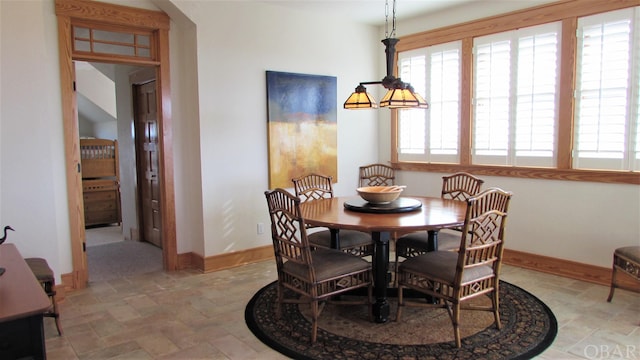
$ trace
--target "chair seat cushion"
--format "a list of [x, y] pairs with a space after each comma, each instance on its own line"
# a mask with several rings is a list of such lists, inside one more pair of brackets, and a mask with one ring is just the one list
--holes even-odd
[[[313, 268], [315, 268], [316, 280], [320, 282], [335, 277], [355, 272], [366, 270], [371, 267], [371, 263], [359, 257], [348, 254], [338, 250], [321, 248], [311, 252]], [[283, 271], [294, 275], [294, 276], [308, 280], [308, 267], [304, 265], [290, 261], [283, 263]]]
[[615, 254], [622, 256], [632, 261], [640, 264], [640, 246], [627, 246], [629, 247], [625, 247], [619, 248], [615, 250]]
[[54, 281], [54, 274], [52, 270], [48, 265], [47, 261], [42, 258], [26, 258], [25, 260], [31, 270], [39, 281]]
[[[428, 233], [425, 231], [421, 231], [403, 236], [397, 240], [397, 246], [400, 247], [425, 250], [423, 251], [428, 251]], [[443, 251], [458, 250], [460, 245], [461, 235], [460, 233], [450, 232], [442, 230], [438, 232], [438, 250]]]
[[[340, 249], [347, 249], [360, 246], [373, 244], [373, 242], [370, 234], [353, 230], [339, 230], [338, 236], [339, 236]], [[322, 230], [307, 234], [310, 244], [325, 248], [331, 248], [331, 234], [329, 230]]]
[[[457, 260], [458, 262], [458, 253], [451, 251], [434, 251], [414, 257], [408, 259], [399, 264], [399, 271], [401, 272], [405, 270], [416, 273], [419, 273], [431, 278], [439, 279], [447, 283], [453, 283], [455, 279]], [[482, 265], [464, 271], [462, 279], [462, 284], [493, 275], [493, 271], [491, 267], [486, 265]]]

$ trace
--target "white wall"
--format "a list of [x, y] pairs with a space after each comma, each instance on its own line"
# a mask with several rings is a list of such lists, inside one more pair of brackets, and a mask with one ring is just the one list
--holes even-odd
[[[257, 2], [221, 2], [177, 0], [172, 2], [197, 26], [197, 57], [199, 114], [200, 130], [199, 135], [201, 160], [204, 251], [206, 256], [270, 244], [270, 234], [256, 235], [256, 224], [269, 222], [263, 192], [268, 188], [266, 96], [265, 70], [269, 70], [337, 76], [339, 106], [360, 81], [371, 79], [378, 64], [369, 62], [381, 51], [374, 28], [346, 23]], [[338, 147], [339, 153], [337, 193], [352, 193], [356, 186], [358, 164], [376, 160], [374, 139], [378, 138], [374, 112], [349, 112], [338, 109]], [[339, 40], [347, 37], [361, 40], [357, 42], [344, 42]]]
[[113, 118], [116, 118], [116, 92], [114, 80], [108, 77], [93, 66], [86, 62], [79, 61], [74, 63], [75, 67], [76, 88], [80, 92], [90, 101], [101, 109]]
[[170, 12], [165, 8], [172, 18], [170, 37], [171, 59], [172, 110], [175, 158], [179, 160], [174, 162], [175, 182], [177, 242], [177, 253], [193, 252], [201, 255], [205, 254], [204, 246], [202, 180], [201, 161], [206, 158], [200, 152], [200, 129], [198, 88], [197, 57], [197, 34], [195, 25], [176, 9]]
[[72, 271], [70, 247], [63, 132], [61, 115], [60, 87], [56, 24], [53, 1], [0, 1], [0, 102], [0, 224], [13, 226], [16, 232], [9, 234], [8, 242], [14, 243], [24, 257], [38, 256], [45, 257], [58, 276]]
[[[615, 185], [599, 183], [526, 179], [500, 177], [478, 176], [485, 180], [483, 187], [499, 187], [514, 193], [510, 206], [506, 232], [505, 246], [509, 249], [605, 267], [611, 267], [613, 249], [621, 246], [640, 245], [640, 188], [635, 185]], [[398, 183], [408, 185], [405, 194], [414, 195], [439, 196], [442, 184], [442, 174], [404, 171], [398, 173]]]

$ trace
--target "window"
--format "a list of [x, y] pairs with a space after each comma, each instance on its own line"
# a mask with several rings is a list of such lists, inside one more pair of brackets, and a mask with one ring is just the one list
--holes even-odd
[[638, 26], [638, 7], [580, 18], [578, 22], [578, 47], [577, 66], [575, 144], [574, 167], [586, 169], [639, 170], [640, 154], [638, 111], [638, 84], [640, 40]]
[[461, 43], [458, 41], [444, 44], [402, 53], [399, 58], [399, 70], [400, 78], [410, 83], [419, 94], [428, 94], [429, 109], [402, 109], [398, 111], [400, 137], [398, 153], [400, 158], [405, 161], [414, 161], [455, 163], [459, 161], [460, 86]]
[[474, 39], [474, 97], [472, 106], [474, 113], [472, 163], [477, 164], [531, 166], [555, 166], [554, 148], [555, 142], [555, 129], [557, 122], [557, 70], [560, 24], [555, 23], [491, 35]]
[[398, 46], [398, 75], [424, 93], [432, 108], [425, 110], [400, 109], [391, 113], [395, 130], [391, 158], [399, 170], [451, 172], [468, 171], [481, 175], [640, 184], [640, 10], [640, 6], [624, 1], [592, 0], [589, 6], [573, 1], [559, 2], [409, 35], [401, 38]]
[[139, 33], [108, 30], [99, 29], [94, 26], [73, 25], [73, 48], [75, 53], [106, 54], [137, 58], [142, 58], [151, 59], [152, 55], [151, 40], [153, 36], [151, 32]]

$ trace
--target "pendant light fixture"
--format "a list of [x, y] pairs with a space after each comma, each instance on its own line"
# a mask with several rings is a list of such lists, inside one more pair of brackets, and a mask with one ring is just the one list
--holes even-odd
[[[385, 46], [387, 75], [380, 81], [362, 82], [356, 87], [355, 92], [351, 94], [344, 104], [344, 109], [363, 109], [383, 107], [394, 108], [417, 108], [428, 109], [428, 104], [422, 96], [416, 93], [411, 85], [402, 81], [393, 75], [393, 64], [395, 57], [395, 46], [399, 40], [395, 38], [396, 6], [396, 0], [393, 0], [392, 31], [389, 34], [388, 27], [388, 23], [389, 11], [388, 0], [385, 0], [385, 39], [381, 41]], [[388, 90], [378, 105], [375, 100], [367, 91], [365, 85], [372, 85], [379, 84]]]

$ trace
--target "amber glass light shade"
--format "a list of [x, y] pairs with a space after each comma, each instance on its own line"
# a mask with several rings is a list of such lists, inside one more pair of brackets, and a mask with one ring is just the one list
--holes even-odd
[[380, 102], [380, 107], [399, 108], [416, 107], [420, 106], [419, 101], [413, 93], [408, 89], [392, 88], [387, 92]]
[[413, 94], [416, 98], [418, 101], [418, 105], [417, 107], [421, 109], [427, 109], [429, 108], [429, 104], [427, 102], [420, 94], [413, 92]]
[[361, 109], [378, 108], [378, 105], [375, 100], [366, 90], [363, 86], [357, 87], [355, 92], [351, 94], [344, 104], [344, 109]]

